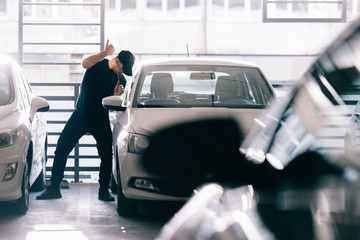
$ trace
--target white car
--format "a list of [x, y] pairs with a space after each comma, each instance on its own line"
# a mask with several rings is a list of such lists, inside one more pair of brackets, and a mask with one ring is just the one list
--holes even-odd
[[[111, 96], [103, 99], [104, 108], [116, 111], [116, 116], [111, 120], [113, 125], [113, 141], [114, 153], [112, 191], [118, 190], [117, 212], [123, 216], [136, 213], [137, 200], [155, 200], [178, 201], [186, 200], [191, 193], [184, 191], [182, 187], [186, 182], [176, 182], [169, 178], [162, 178], [146, 171], [141, 162], [142, 154], [148, 145], [150, 137], [163, 128], [182, 122], [210, 118], [235, 118], [245, 133], [252, 127], [255, 118], [277, 98], [273, 88], [258, 66], [254, 64], [232, 60], [206, 59], [200, 59], [186, 58], [182, 59], [148, 60], [138, 64], [133, 78], [127, 82], [124, 93], [121, 97], [117, 96]], [[221, 139], [214, 139], [214, 141], [221, 141]]]
[[0, 60], [0, 202], [10, 202], [15, 204], [14, 210], [20, 213], [26, 213], [29, 205], [29, 189], [36, 190], [41, 190], [45, 187], [47, 152], [47, 137], [46, 122], [39, 112], [49, 111], [49, 104], [45, 99], [33, 95], [31, 88], [23, 73], [22, 69], [17, 62], [6, 57], [1, 57]]

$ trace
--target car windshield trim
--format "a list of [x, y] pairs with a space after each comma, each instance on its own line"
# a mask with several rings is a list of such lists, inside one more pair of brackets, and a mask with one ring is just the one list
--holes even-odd
[[269, 83], [259, 69], [255, 67], [215, 65], [195, 65], [176, 65], [154, 66], [145, 66], [140, 74], [133, 100], [132, 107], [153, 107], [176, 108], [202, 107], [247, 108], [252, 108], [257, 109], [269, 106], [274, 97], [274, 93]]
[[9, 104], [13, 102], [14, 98], [14, 88], [12, 76], [9, 66], [6, 64], [0, 64], [0, 106], [8, 105]]
[[210, 107], [215, 108], [219, 108], [236, 109], [240, 108], [249, 109], [263, 109], [267, 108], [267, 106], [259, 105], [242, 105], [230, 106], [212, 105], [213, 106], [205, 105], [204, 106], [198, 105], [200, 106], [186, 105], [173, 106], [159, 105], [152, 105], [138, 104], [137, 107], [140, 108], [205, 108]]

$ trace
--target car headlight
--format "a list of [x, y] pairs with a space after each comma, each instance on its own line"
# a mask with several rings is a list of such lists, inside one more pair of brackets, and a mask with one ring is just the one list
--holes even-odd
[[12, 163], [8, 163], [6, 169], [5, 174], [2, 181], [4, 182], [12, 180], [15, 176], [17, 169], [18, 163], [16, 162]]
[[139, 154], [142, 154], [149, 145], [149, 138], [142, 135], [135, 134], [131, 134], [129, 135], [128, 144], [128, 152]]
[[11, 145], [15, 143], [20, 133], [19, 127], [15, 129], [9, 129], [1, 130], [0, 133], [0, 148], [2, 147], [6, 147]]

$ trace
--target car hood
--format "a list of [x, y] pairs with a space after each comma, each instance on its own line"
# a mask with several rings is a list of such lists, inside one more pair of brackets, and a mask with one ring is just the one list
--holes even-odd
[[131, 126], [135, 133], [146, 135], [151, 135], [164, 128], [188, 121], [192, 121], [204, 119], [215, 118], [229, 119], [230, 118], [235, 119], [239, 124], [240, 129], [247, 133], [254, 123], [254, 120], [264, 109], [244, 109], [210, 108], [197, 108], [181, 109], [177, 108], [171, 109], [147, 108], [145, 109], [133, 109], [131, 121]]
[[11, 120], [10, 122], [8, 118], [13, 116], [15, 118], [17, 112], [18, 114], [18, 110], [11, 104], [10, 105], [0, 106], [0, 122], [4, 124], [1, 124], [0, 126], [3, 127], [4, 127], [11, 124], [11, 123], [15, 123]]

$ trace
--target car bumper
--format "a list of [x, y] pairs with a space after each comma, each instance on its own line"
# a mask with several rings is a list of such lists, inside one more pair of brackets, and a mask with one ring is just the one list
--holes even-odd
[[[22, 196], [21, 189], [22, 180], [25, 158], [25, 154], [23, 148], [19, 150], [18, 145], [15, 144], [11, 146], [6, 148], [0, 148], [0, 201], [10, 201], [18, 199]], [[4, 177], [9, 163], [17, 163], [16, 172], [11, 180], [4, 181]]]
[[187, 200], [192, 193], [192, 189], [189, 189], [184, 181], [177, 180], [175, 179], [163, 178], [150, 173], [141, 165], [140, 155], [127, 152], [120, 159], [120, 173], [123, 192], [126, 198], [132, 199], [143, 200], [150, 200], [173, 201], [183, 201]]

